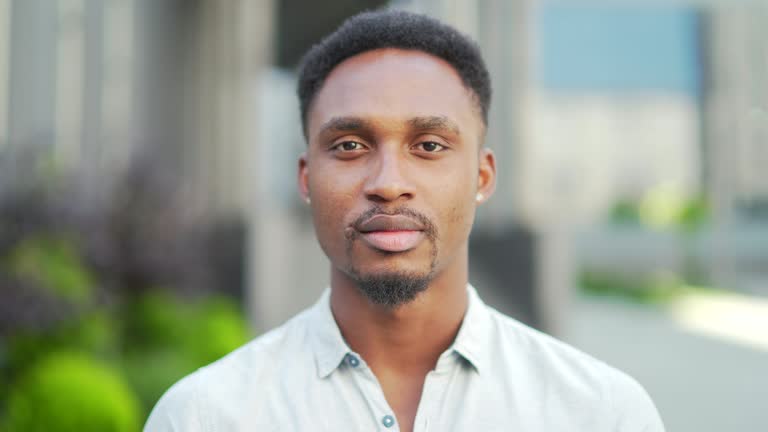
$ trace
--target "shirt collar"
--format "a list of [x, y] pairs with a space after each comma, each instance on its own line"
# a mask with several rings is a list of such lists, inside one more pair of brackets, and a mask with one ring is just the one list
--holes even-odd
[[[310, 331], [314, 333], [312, 340], [318, 376], [323, 379], [328, 376], [340, 366], [346, 356], [353, 352], [342, 337], [340, 330], [333, 316], [330, 305], [330, 288], [326, 288], [319, 299], [313, 307]], [[471, 364], [479, 372], [486, 366], [490, 341], [491, 322], [488, 309], [477, 293], [474, 287], [467, 284], [468, 306], [461, 326], [454, 342], [448, 351], [457, 353]]]
[[341, 363], [345, 357], [351, 350], [342, 337], [340, 330], [332, 314], [330, 303], [330, 288], [326, 288], [313, 308], [312, 318], [309, 324], [314, 334], [312, 339], [318, 376], [324, 378], [331, 374]]
[[486, 367], [490, 342], [491, 328], [490, 312], [485, 304], [480, 298], [475, 289], [472, 285], [467, 284], [468, 306], [461, 326], [452, 346], [449, 350], [455, 351], [470, 363], [479, 373]]

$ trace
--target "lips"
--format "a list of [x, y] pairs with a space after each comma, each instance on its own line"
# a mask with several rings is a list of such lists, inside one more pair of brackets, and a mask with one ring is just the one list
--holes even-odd
[[424, 238], [424, 226], [419, 222], [409, 217], [402, 215], [390, 215], [378, 214], [366, 220], [357, 227], [362, 239], [370, 246], [375, 249], [387, 252], [402, 252], [415, 248]]

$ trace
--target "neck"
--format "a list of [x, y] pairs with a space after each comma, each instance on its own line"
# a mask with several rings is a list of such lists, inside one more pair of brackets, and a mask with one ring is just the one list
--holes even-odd
[[401, 374], [424, 374], [434, 368], [438, 358], [454, 341], [466, 311], [468, 302], [466, 288], [468, 275], [466, 254], [449, 265], [432, 280], [426, 290], [418, 295], [414, 301], [394, 308], [373, 304], [368, 300], [348, 275], [334, 268], [331, 273], [331, 306], [334, 317], [346, 341], [355, 352], [359, 353], [376, 373], [381, 371]]

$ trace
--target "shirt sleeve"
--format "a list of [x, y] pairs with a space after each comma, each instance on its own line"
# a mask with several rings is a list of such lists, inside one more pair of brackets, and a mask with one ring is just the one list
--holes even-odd
[[647, 392], [636, 380], [621, 372], [616, 371], [613, 383], [612, 399], [616, 417], [616, 431], [625, 432], [664, 432], [665, 428], [656, 407]]
[[153, 409], [144, 427], [144, 432], [203, 432], [200, 416], [197, 387], [197, 377], [199, 371], [184, 378], [175, 384], [162, 396]]

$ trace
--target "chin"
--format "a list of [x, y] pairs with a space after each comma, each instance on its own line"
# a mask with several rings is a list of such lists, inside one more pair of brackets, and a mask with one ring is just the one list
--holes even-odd
[[350, 273], [360, 291], [366, 296], [371, 303], [387, 307], [394, 308], [411, 302], [422, 292], [426, 290], [432, 279], [432, 272], [389, 271], [383, 272], [367, 272], [361, 273], [353, 268]]

